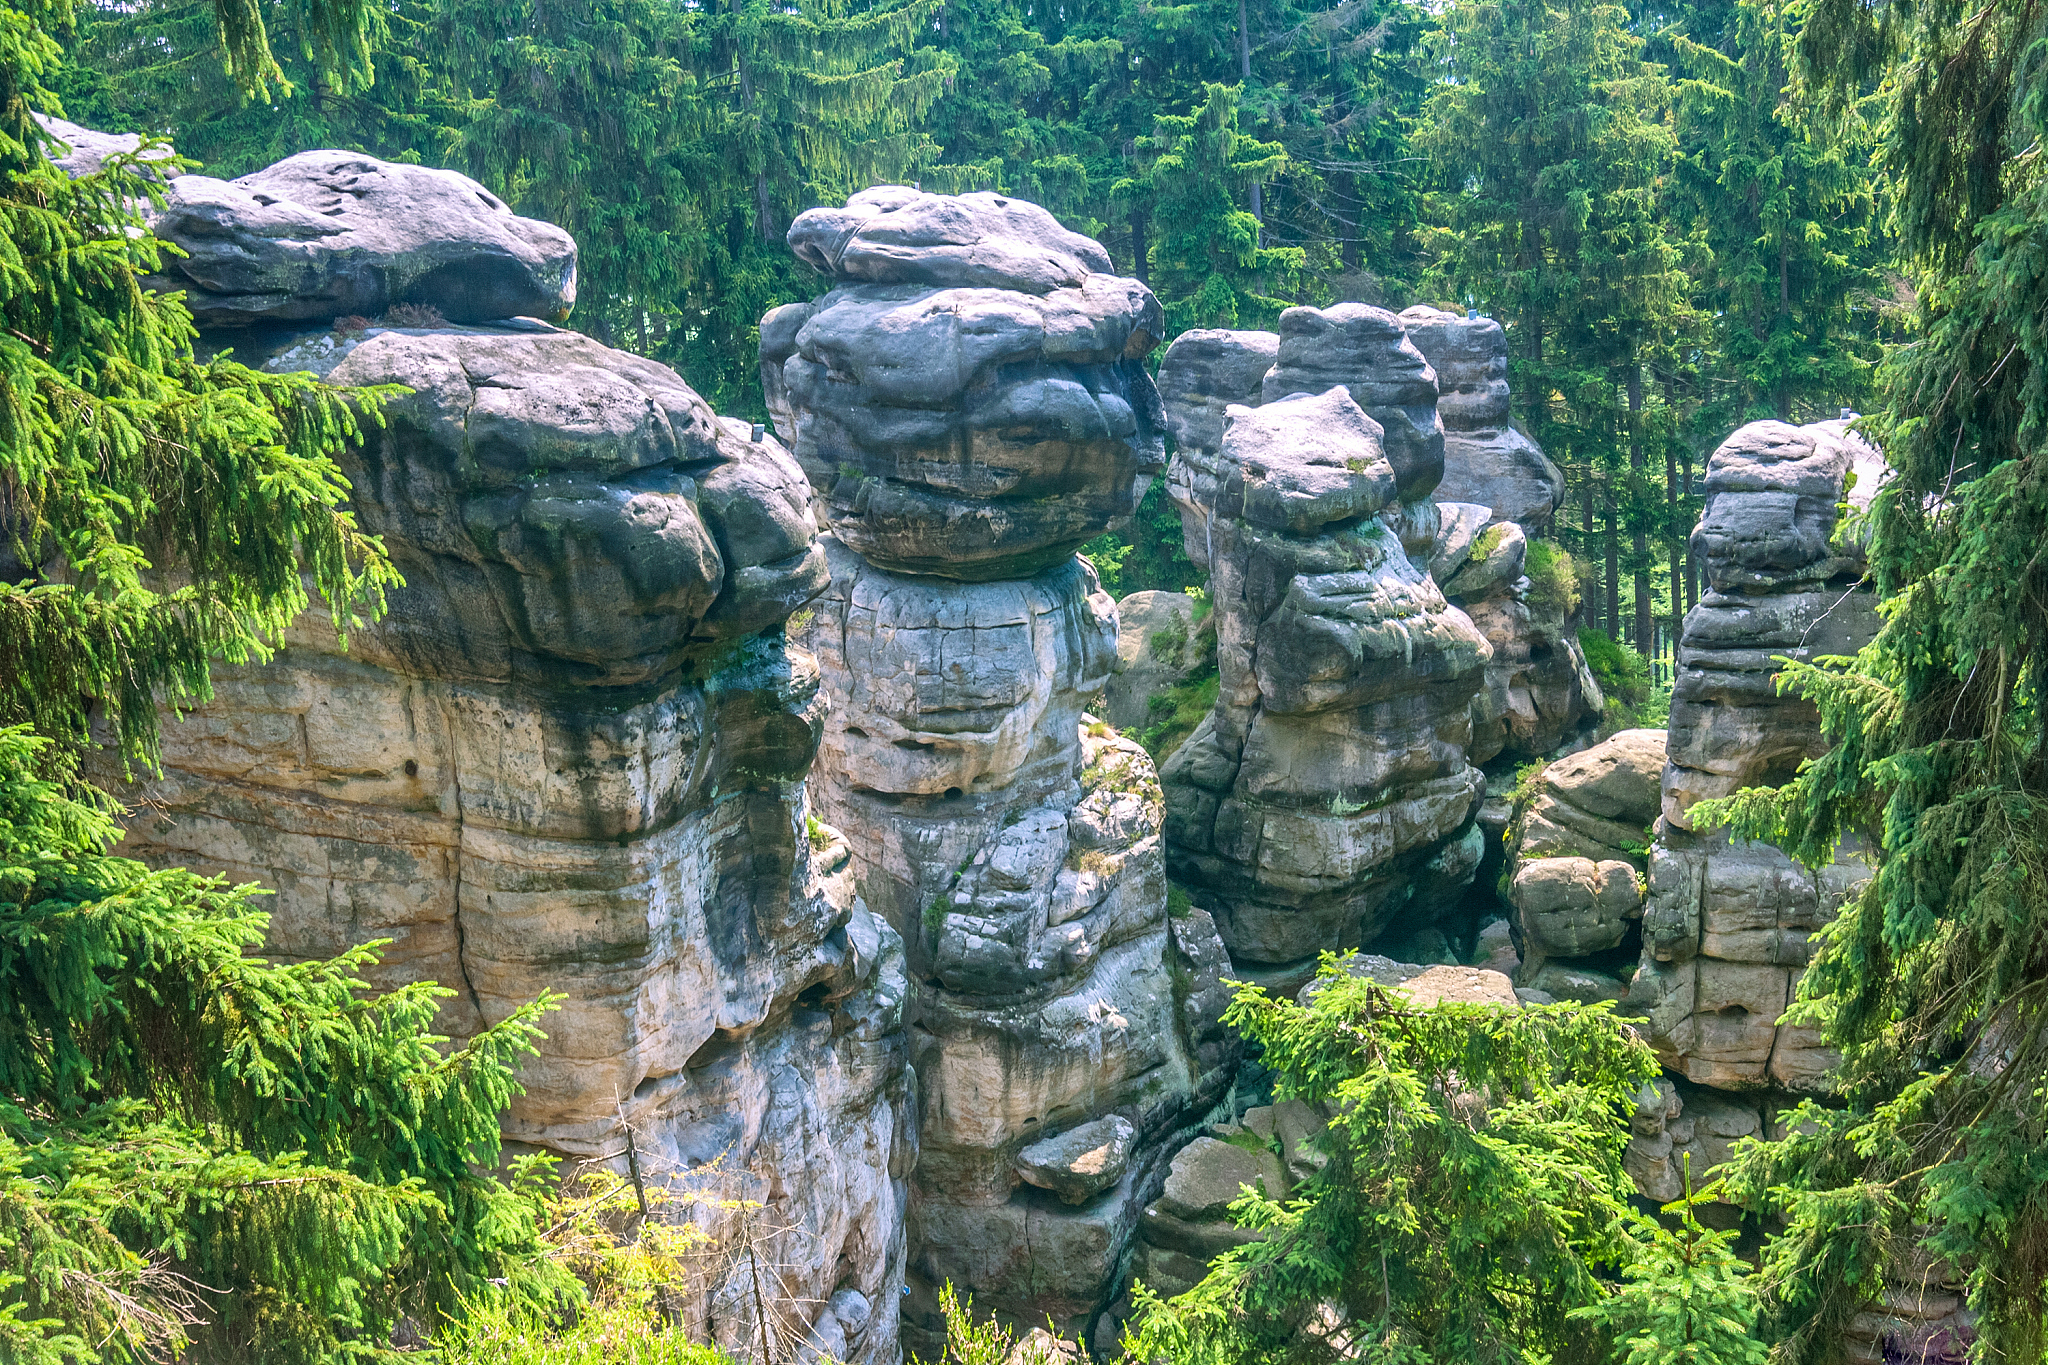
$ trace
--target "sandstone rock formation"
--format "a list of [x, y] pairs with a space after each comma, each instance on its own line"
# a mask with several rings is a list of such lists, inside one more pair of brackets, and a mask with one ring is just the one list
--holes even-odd
[[1882, 456], [1840, 421], [1799, 427], [1760, 421], [1739, 429], [1712, 454], [1705, 473], [1706, 502], [1691, 545], [1703, 568], [1707, 591], [1685, 622], [1673, 691], [1665, 813], [1677, 829], [1690, 828], [1684, 812], [1694, 801], [1789, 778], [1801, 760], [1822, 751], [1817, 712], [1809, 702], [1779, 695], [1773, 683], [1779, 655], [1799, 660], [1855, 653], [1876, 630], [1874, 593], [1864, 585], [1861, 545], [1836, 535], [1840, 505], [1866, 506], [1883, 476]]
[[566, 314], [575, 301], [575, 245], [564, 230], [516, 215], [478, 182], [452, 171], [386, 162], [359, 153], [309, 150], [233, 182], [186, 174], [171, 181], [163, 207], [150, 215], [153, 232], [185, 253], [165, 256], [162, 273], [144, 284], [165, 291], [181, 289], [202, 328], [324, 321], [346, 315], [374, 316], [399, 303], [435, 308], [450, 322], [467, 323], [520, 316], [552, 320]]
[[1159, 365], [1158, 388], [1176, 449], [1164, 475], [1166, 492], [1182, 513], [1185, 552], [1199, 570], [1211, 571], [1210, 521], [1218, 480], [1218, 457], [1230, 405], [1257, 406], [1261, 400], [1265, 376], [1277, 359], [1279, 336], [1269, 332], [1196, 329], [1182, 333], [1167, 350]]
[[[846, 841], [808, 819], [805, 786], [824, 709], [816, 662], [783, 639], [781, 620], [826, 583], [806, 481], [788, 453], [719, 418], [668, 369], [530, 321], [311, 338], [282, 359], [344, 384], [402, 382], [413, 390], [344, 464], [362, 527], [383, 538], [407, 580], [384, 623], [339, 640], [315, 614], [268, 664], [218, 669], [215, 698], [165, 729], [165, 774], [139, 788], [125, 850], [272, 887], [272, 954], [309, 957], [388, 937], [377, 985], [430, 978], [452, 988], [439, 1025], [457, 1039], [547, 990], [566, 995], [504, 1124], [509, 1140], [575, 1157], [623, 1162], [629, 1141], [643, 1170], [696, 1197], [684, 1212], [720, 1240], [739, 1234], [724, 1198], [759, 1199], [773, 1334], [863, 1365], [896, 1361], [906, 1181], [916, 1153], [901, 1013], [908, 989], [901, 938], [855, 896]], [[217, 296], [203, 318], [322, 317], [397, 293], [486, 308], [566, 303], [574, 251], [563, 234], [477, 199], [460, 176], [312, 152], [233, 185], [172, 183], [173, 206], [221, 205], [225, 239], [295, 262]], [[744, 1353], [760, 1336], [751, 1285], [713, 1268], [705, 1293], [686, 1306], [691, 1329]], [[310, 237], [291, 226], [315, 208], [265, 189], [311, 193], [343, 164], [364, 192]]]
[[1619, 999], [1634, 968], [1652, 826], [1658, 815], [1666, 736], [1664, 730], [1624, 730], [1600, 744], [1548, 764], [1537, 779], [1534, 791], [1517, 814], [1508, 898], [1514, 910], [1522, 967], [1520, 984], [1558, 998]]
[[1483, 687], [1474, 698], [1469, 759], [1483, 765], [1502, 754], [1541, 755], [1555, 751], [1602, 714], [1605, 700], [1577, 642], [1575, 617], [1558, 585], [1533, 586], [1528, 572], [1530, 543], [1521, 526], [1478, 503], [1439, 502], [1440, 532], [1431, 554], [1430, 569], [1449, 599], [1468, 614], [1492, 648]]
[[[1370, 327], [1346, 314], [1348, 344], [1370, 339], [1390, 372], [1360, 374], [1351, 387], [1387, 404], [1402, 429], [1411, 500], [1400, 500], [1404, 476], [1388, 457], [1383, 428], [1342, 386], [1231, 409], [1217, 455], [1219, 477], [1209, 530], [1221, 691], [1214, 712], [1166, 764], [1169, 852], [1175, 876], [1212, 910], [1235, 963], [1300, 974], [1325, 949], [1354, 947], [1402, 916], [1419, 927], [1473, 875], [1483, 840], [1473, 821], [1484, 779], [1466, 760], [1471, 704], [1490, 650], [1470, 619], [1447, 602], [1425, 568], [1438, 531], [1437, 508], [1428, 500], [1429, 442], [1414, 388], [1429, 376], [1418, 355], [1379, 319]], [[1281, 365], [1290, 362], [1287, 338], [1316, 329], [1283, 323]]]
[[[876, 568], [969, 581], [1017, 580], [1065, 561], [1077, 547], [1135, 509], [1142, 482], [1164, 467], [1162, 416], [1155, 387], [1141, 362], [1164, 330], [1159, 304], [1142, 283], [1114, 276], [1100, 247], [1061, 229], [1041, 209], [991, 193], [936, 197], [896, 186], [854, 195], [844, 210], [813, 210], [791, 228], [793, 248], [841, 282], [814, 303], [785, 305], [762, 321], [762, 374], [776, 420], [827, 504], [835, 537]], [[823, 244], [844, 240], [836, 257]]]
[[1439, 384], [1438, 411], [1445, 437], [1444, 476], [1437, 489], [1439, 501], [1483, 504], [1496, 522], [1517, 522], [1531, 536], [1546, 531], [1564, 495], [1563, 473], [1511, 422], [1505, 332], [1492, 318], [1465, 317], [1420, 305], [1398, 315], [1407, 335], [1436, 372]]
[[[1159, 365], [1159, 389], [1176, 449], [1165, 475], [1166, 490], [1182, 514], [1186, 553], [1196, 565], [1213, 573], [1214, 517], [1228, 409], [1340, 384], [1381, 427], [1404, 501], [1415, 504], [1431, 469], [1442, 472], [1432, 496], [1446, 508], [1431, 566], [1463, 577], [1438, 585], [1478, 625], [1494, 652], [1474, 706], [1469, 758], [1480, 765], [1502, 754], [1547, 755], [1598, 716], [1605, 703], [1578, 646], [1567, 587], [1525, 582], [1526, 539], [1546, 529], [1563, 490], [1562, 474], [1508, 421], [1505, 340], [1498, 323], [1416, 307], [1397, 317], [1380, 309], [1347, 303], [1328, 310], [1294, 309], [1283, 314], [1280, 333], [1195, 329], [1176, 338]], [[1431, 400], [1423, 376], [1435, 368], [1442, 392]]]
[[1158, 399], [1141, 361], [1161, 331], [1158, 305], [1144, 285], [1109, 274], [1107, 254], [1031, 205], [990, 193], [950, 197], [885, 186], [798, 218], [790, 246], [835, 282], [821, 299], [774, 310], [762, 322], [762, 370], [773, 416], [821, 496], [831, 581], [804, 633], [824, 669], [829, 706], [815, 787], [822, 815], [848, 834], [866, 901], [904, 935], [910, 956], [921, 1148], [911, 1201], [910, 1342], [926, 1347], [939, 1326], [936, 1291], [948, 1281], [975, 1294], [977, 1306], [1087, 1334], [1120, 1287], [1139, 1219], [1177, 1142], [1229, 1077], [1234, 1060], [1213, 1026], [1228, 964], [1205, 919], [1168, 919], [1157, 778], [1144, 751], [1086, 713], [1117, 664], [1116, 610], [1075, 548], [1128, 514], [1163, 453]]
[[1670, 1067], [1694, 1082], [1722, 1089], [1813, 1089], [1832, 1060], [1810, 1030], [1777, 1024], [1811, 952], [1808, 936], [1827, 921], [1867, 870], [1853, 842], [1834, 865], [1814, 873], [1767, 844], [1731, 844], [1724, 832], [1695, 832], [1686, 811], [1697, 800], [1787, 779], [1800, 761], [1824, 751], [1812, 703], [1775, 692], [1776, 659], [1854, 653], [1877, 627], [1872, 592], [1862, 585], [1861, 547], [1836, 533], [1839, 505], [1867, 501], [1884, 474], [1880, 456], [1839, 421], [1801, 427], [1759, 421], [1736, 431], [1709, 459], [1706, 504], [1692, 543], [1705, 568], [1708, 591], [1687, 618], [1679, 649], [1659, 834], [1650, 862], [1642, 963], [1630, 998], [1649, 1014], [1651, 1038]]

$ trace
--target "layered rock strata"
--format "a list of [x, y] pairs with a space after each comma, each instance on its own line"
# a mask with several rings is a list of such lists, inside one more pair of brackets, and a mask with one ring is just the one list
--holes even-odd
[[[817, 664], [783, 639], [782, 619], [827, 583], [806, 482], [788, 453], [719, 418], [670, 370], [539, 323], [315, 334], [273, 363], [349, 384], [406, 384], [364, 446], [342, 458], [360, 525], [382, 538], [406, 580], [383, 623], [338, 637], [316, 614], [266, 664], [218, 669], [215, 698], [166, 728], [164, 776], [138, 788], [126, 850], [272, 888], [271, 954], [322, 956], [371, 938], [390, 939], [373, 984], [431, 979], [451, 988], [438, 1027], [458, 1040], [546, 991], [564, 994], [504, 1124], [512, 1142], [622, 1166], [629, 1147], [647, 1178], [668, 1183], [715, 1247], [687, 1313], [691, 1330], [747, 1356], [762, 1336], [752, 1281], [722, 1268], [742, 1237], [772, 1269], [764, 1298], [777, 1355], [824, 1350], [850, 1362], [895, 1362], [906, 1179], [915, 1155], [901, 1010], [908, 989], [901, 939], [855, 896], [846, 841], [808, 820], [805, 784], [823, 721]], [[289, 200], [253, 206], [287, 224], [269, 240], [298, 261], [237, 301], [268, 317], [318, 319], [398, 292], [489, 308], [566, 302], [574, 251], [557, 229], [514, 217], [459, 177], [337, 153], [309, 153], [240, 182], [234, 196], [306, 182], [307, 169], [349, 163], [364, 194], [321, 224], [371, 252], [290, 229]], [[176, 205], [222, 200], [221, 182], [170, 185]], [[499, 272], [525, 242], [547, 259]], [[735, 1197], [761, 1202], [751, 1220], [720, 1204]]]
[[1621, 732], [1602, 743], [1546, 765], [1516, 817], [1508, 899], [1512, 907], [1521, 964], [1520, 985], [1561, 999], [1621, 999], [1638, 957], [1651, 828], [1658, 815], [1666, 736], [1663, 730], [1634, 729]]
[[[1400, 918], [1419, 927], [1472, 878], [1484, 841], [1473, 821], [1485, 782], [1466, 758], [1471, 706], [1491, 650], [1467, 616], [1448, 603], [1426, 569], [1440, 525], [1429, 491], [1433, 458], [1419, 390], [1431, 372], [1386, 316], [1351, 332], [1377, 337], [1384, 355], [1352, 384], [1230, 409], [1216, 458], [1219, 477], [1209, 528], [1221, 690], [1215, 709], [1166, 765], [1169, 854], [1175, 876], [1212, 910], [1234, 961], [1286, 974], [1307, 971], [1320, 951], [1357, 946]], [[1390, 460], [1384, 426], [1353, 399], [1353, 388], [1387, 404], [1402, 433], [1403, 465]], [[1290, 362], [1287, 337], [1317, 330], [1283, 323], [1281, 364]], [[1288, 383], [1267, 378], [1268, 393]]]
[[1437, 408], [1445, 439], [1444, 476], [1437, 489], [1439, 501], [1481, 504], [1489, 508], [1493, 522], [1515, 522], [1532, 536], [1546, 532], [1564, 495], [1563, 472], [1511, 421], [1506, 336], [1500, 323], [1490, 318], [1459, 315], [1419, 305], [1403, 311], [1398, 317], [1408, 336], [1438, 375], [1439, 391]]
[[1692, 546], [1704, 567], [1707, 592], [1688, 616], [1680, 643], [1658, 833], [1650, 858], [1642, 959], [1631, 999], [1649, 1014], [1651, 1039], [1671, 1068], [1695, 1083], [1722, 1089], [1814, 1089], [1832, 1060], [1809, 1030], [1778, 1024], [1811, 952], [1810, 939], [1868, 870], [1852, 844], [1831, 867], [1810, 871], [1766, 844], [1733, 844], [1722, 831], [1695, 832], [1687, 812], [1700, 799], [1788, 779], [1801, 761], [1825, 751], [1813, 704], [1775, 690], [1776, 659], [1851, 654], [1873, 637], [1877, 626], [1873, 593], [1864, 585], [1861, 547], [1837, 526], [1842, 506], [1867, 502], [1884, 473], [1880, 456], [1840, 421], [1805, 426], [1760, 421], [1738, 430], [1711, 455], [1706, 474], [1707, 501]]
[[[1545, 755], [1570, 741], [1603, 710], [1604, 701], [1579, 648], [1570, 588], [1544, 567], [1533, 584], [1525, 571], [1528, 538], [1546, 531], [1563, 490], [1562, 474], [1508, 419], [1505, 337], [1498, 323], [1418, 307], [1399, 315], [1355, 303], [1324, 310], [1292, 309], [1283, 314], [1279, 333], [1196, 329], [1178, 337], [1160, 362], [1159, 387], [1175, 449], [1165, 475], [1165, 489], [1182, 514], [1185, 551], [1196, 565], [1213, 573], [1214, 513], [1222, 474], [1221, 449], [1229, 409], [1340, 384], [1382, 427], [1403, 501], [1433, 497], [1447, 508], [1432, 563], [1463, 581], [1439, 586], [1477, 624], [1493, 649], [1482, 690], [1475, 696], [1470, 758], [1484, 764], [1501, 755]], [[1432, 470], [1441, 473], [1432, 493], [1416, 493]], [[1435, 373], [1439, 391], [1432, 397], [1424, 373]]]
[[1483, 504], [1440, 501], [1441, 530], [1431, 556], [1431, 570], [1448, 598], [1468, 614], [1492, 647], [1483, 686], [1474, 699], [1469, 758], [1484, 765], [1503, 755], [1543, 755], [1570, 744], [1600, 715], [1606, 702], [1581, 650], [1569, 598], [1553, 584], [1535, 587], [1528, 572], [1531, 544], [1519, 523], [1500, 519]]
[[1177, 1137], [1229, 1080], [1235, 1063], [1215, 1023], [1228, 964], [1205, 918], [1168, 918], [1157, 778], [1144, 751], [1086, 713], [1117, 664], [1116, 610], [1075, 548], [1126, 515], [1162, 457], [1158, 399], [1142, 362], [1161, 329], [1157, 302], [1142, 284], [1109, 275], [1107, 254], [1033, 205], [989, 193], [946, 198], [888, 186], [798, 218], [790, 246], [835, 283], [818, 301], [776, 309], [762, 321], [762, 372], [774, 419], [814, 484], [832, 529], [824, 539], [831, 583], [806, 627], [830, 698], [816, 786], [821, 814], [847, 833], [866, 901], [907, 940], [922, 1151], [912, 1186], [908, 1314], [919, 1332], [938, 1333], [937, 1291], [949, 1281], [990, 1309], [1088, 1336], [1122, 1282], [1141, 1210], [1156, 1190]]

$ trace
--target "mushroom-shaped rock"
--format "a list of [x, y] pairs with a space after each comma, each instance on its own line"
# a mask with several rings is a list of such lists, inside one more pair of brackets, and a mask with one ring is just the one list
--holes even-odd
[[157, 236], [181, 248], [148, 283], [160, 289], [181, 289], [202, 327], [329, 320], [346, 315], [375, 316], [400, 303], [434, 308], [450, 322], [464, 323], [523, 316], [553, 320], [566, 315], [576, 298], [576, 246], [567, 233], [550, 224], [518, 216], [481, 184], [456, 172], [388, 162], [358, 152], [306, 151], [232, 182], [192, 174], [173, 179], [151, 226]]
[[1024, 1147], [1017, 1156], [1016, 1169], [1027, 1183], [1053, 1192], [1065, 1203], [1078, 1205], [1119, 1182], [1127, 1169], [1135, 1131], [1131, 1123], [1120, 1115], [1109, 1115]]
[[970, 581], [1023, 577], [1054, 563], [1134, 510], [1142, 480], [1164, 465], [1163, 412], [1143, 360], [1164, 328], [1158, 301], [1142, 283], [1110, 274], [1107, 255], [1092, 241], [1068, 232], [1037, 207], [996, 195], [938, 196], [888, 186], [856, 196], [844, 209], [811, 209], [790, 228], [791, 244], [842, 283], [814, 302], [776, 309], [763, 319], [761, 361], [769, 410], [825, 501], [841, 542], [879, 568]]
[[1436, 373], [1409, 338], [1398, 317], [1385, 309], [1346, 302], [1325, 310], [1303, 307], [1291, 308], [1281, 313], [1276, 362], [1262, 384], [1265, 403], [1300, 393], [1320, 394], [1334, 384], [1346, 387], [1353, 399], [1383, 427], [1386, 454], [1395, 473], [1399, 497], [1406, 501], [1421, 499], [1437, 488], [1444, 470], [1444, 433], [1437, 414], [1438, 386]]

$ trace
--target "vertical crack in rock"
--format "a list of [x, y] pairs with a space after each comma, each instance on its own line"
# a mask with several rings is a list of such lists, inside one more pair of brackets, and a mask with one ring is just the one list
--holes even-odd
[[[1174, 994], [1182, 959], [1167, 912], [1159, 787], [1149, 756], [1086, 713], [1115, 665], [1117, 613], [1077, 548], [1132, 513], [1145, 482], [1162, 469], [1164, 413], [1143, 361], [1164, 330], [1158, 303], [1142, 283], [1112, 275], [1107, 253], [1036, 206], [1000, 194], [941, 196], [884, 186], [798, 218], [789, 244], [833, 280], [820, 299], [774, 310], [761, 321], [761, 376], [774, 422], [815, 486], [831, 529], [823, 539], [832, 581], [805, 633], [832, 698], [814, 788], [821, 813], [848, 834], [864, 898], [903, 935], [910, 960], [921, 1127], [912, 1191], [907, 1345], [930, 1356], [942, 1330], [935, 1295], [946, 1280], [974, 1291], [977, 1305], [1105, 1340], [1098, 1320], [1120, 1292], [1138, 1220], [1179, 1140], [1228, 1082], [1235, 1062]], [[1113, 1121], [1129, 1131], [1111, 1150], [1072, 1136]]]

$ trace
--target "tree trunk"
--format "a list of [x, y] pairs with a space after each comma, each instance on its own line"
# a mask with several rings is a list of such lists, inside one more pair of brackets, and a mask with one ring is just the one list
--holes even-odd
[[1668, 630], [1668, 641], [1674, 662], [1684, 614], [1687, 609], [1684, 599], [1684, 577], [1680, 544], [1677, 528], [1679, 515], [1677, 460], [1671, 444], [1667, 442], [1665, 453], [1666, 520], [1664, 537], [1668, 567], [1671, 607]]
[[[1634, 577], [1635, 598], [1633, 632], [1637, 650], [1647, 659], [1655, 657], [1654, 620], [1654, 596], [1646, 531], [1638, 524], [1632, 536], [1632, 553], [1636, 566]], [[1632, 360], [1628, 372], [1627, 397], [1629, 412], [1631, 473], [1639, 484], [1647, 468], [1641, 426], [1643, 406], [1643, 389], [1640, 365]]]
[[[1781, 233], [1779, 242], [1778, 261], [1779, 287], [1778, 315], [1781, 320], [1786, 318], [1790, 312], [1788, 255], [1785, 239]], [[1781, 375], [1774, 385], [1773, 399], [1778, 419], [1783, 422], [1791, 422], [1790, 394]]]
[[[1685, 552], [1686, 608], [1688, 612], [1699, 603], [1700, 596], [1698, 568], [1692, 548], [1690, 528], [1685, 528], [1684, 535]], [[1682, 469], [1682, 495], [1688, 506], [1693, 495], [1691, 454], [1688, 450], [1684, 455]]]
[[1133, 278], [1149, 286], [1149, 210], [1133, 206], [1129, 212], [1133, 258]]
[[1586, 462], [1580, 484], [1580, 515], [1578, 557], [1581, 564], [1592, 567], [1591, 585], [1582, 604], [1585, 623], [1596, 628], [1602, 628], [1602, 610], [1605, 598], [1599, 568], [1597, 526], [1594, 509], [1595, 471], [1591, 458]]
[[[1238, 0], [1237, 13], [1237, 53], [1241, 83], [1248, 84], [1251, 74], [1247, 0]], [[1263, 246], [1263, 218], [1262, 187], [1256, 182], [1250, 186], [1249, 199], [1250, 213], [1260, 222], [1259, 245]]]
[[1604, 582], [1604, 613], [1606, 634], [1617, 642], [1622, 639], [1619, 591], [1620, 583], [1620, 544], [1616, 496], [1611, 478], [1603, 487], [1603, 532], [1605, 557]]

